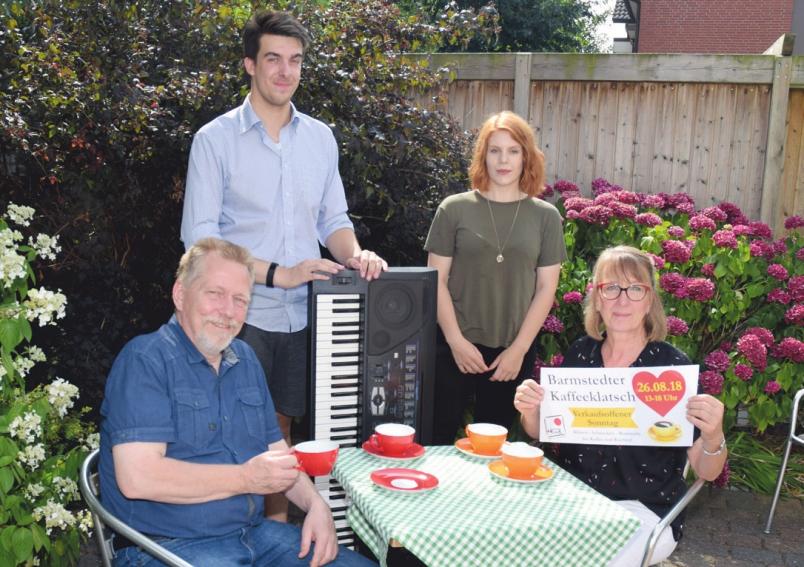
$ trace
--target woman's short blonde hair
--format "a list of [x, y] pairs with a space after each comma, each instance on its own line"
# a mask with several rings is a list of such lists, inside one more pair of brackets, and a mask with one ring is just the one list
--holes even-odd
[[212, 253], [216, 253], [223, 258], [242, 265], [247, 268], [250, 280], [254, 284], [255, 274], [254, 259], [250, 252], [244, 248], [228, 241], [211, 237], [196, 241], [182, 256], [176, 273], [176, 278], [185, 288], [201, 275], [202, 259]]
[[647, 253], [630, 246], [617, 246], [603, 250], [595, 264], [591, 288], [587, 294], [584, 307], [584, 322], [586, 334], [600, 341], [605, 327], [601, 316], [596, 307], [598, 291], [597, 286], [604, 276], [615, 276], [625, 279], [648, 283], [651, 290], [649, 297], [651, 305], [644, 321], [645, 330], [648, 341], [661, 341], [665, 339], [667, 334], [667, 327], [666, 316], [661, 299], [656, 290], [656, 274], [652, 258]]
[[491, 135], [495, 132], [501, 130], [507, 131], [516, 142], [523, 148], [523, 170], [520, 180], [520, 190], [524, 192], [530, 197], [538, 197], [544, 191], [545, 175], [545, 163], [544, 154], [537, 148], [533, 131], [527, 122], [518, 115], [510, 111], [503, 111], [489, 117], [481, 127], [474, 147], [473, 156], [469, 171], [470, 180], [473, 188], [485, 193], [489, 187], [489, 176], [486, 164], [486, 156]]

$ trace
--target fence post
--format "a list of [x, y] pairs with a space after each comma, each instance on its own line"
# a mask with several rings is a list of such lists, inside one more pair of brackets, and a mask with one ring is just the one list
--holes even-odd
[[515, 59], [514, 94], [514, 112], [521, 116], [527, 121], [529, 120], [530, 94], [531, 70], [531, 53], [517, 53]]
[[791, 34], [784, 34], [765, 53], [775, 56], [774, 71], [769, 113], [768, 132], [764, 165], [760, 215], [761, 221], [773, 228], [777, 225], [781, 212], [781, 186], [784, 169], [784, 151], [787, 129], [787, 117], [792, 66], [792, 47], [795, 36]]

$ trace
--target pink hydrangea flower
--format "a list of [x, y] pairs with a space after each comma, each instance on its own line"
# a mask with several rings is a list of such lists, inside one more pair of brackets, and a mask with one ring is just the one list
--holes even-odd
[[766, 384], [763, 391], [769, 395], [773, 395], [777, 393], [781, 390], [781, 385], [774, 380], [769, 380]]
[[751, 221], [749, 224], [752, 230], [753, 235], [757, 237], [772, 239], [772, 231], [768, 225], [760, 221]]
[[756, 335], [750, 334], [744, 334], [737, 342], [737, 348], [740, 353], [744, 355], [750, 364], [757, 370], [761, 372], [764, 371], [767, 365], [767, 350], [765, 346]]
[[767, 300], [772, 303], [778, 303], [784, 305], [786, 305], [790, 303], [791, 298], [788, 292], [778, 288], [770, 291], [767, 295]]
[[676, 240], [666, 240], [661, 243], [665, 260], [671, 263], [678, 264], [683, 264], [689, 261], [691, 255], [690, 251], [685, 244]]
[[574, 197], [564, 200], [564, 206], [566, 211], [572, 210], [581, 211], [586, 208], [593, 205], [594, 202], [590, 199], [581, 197]]
[[547, 332], [551, 333], [556, 334], [563, 332], [564, 328], [563, 322], [554, 315], [550, 314], [552, 315], [548, 315], [544, 322], [542, 329]]
[[804, 247], [797, 249], [796, 254], [795, 256], [798, 261], [804, 261]]
[[669, 235], [675, 238], [683, 238], [685, 234], [684, 228], [675, 225], [668, 228], [667, 231]]
[[781, 281], [788, 280], [789, 274], [786, 268], [780, 264], [771, 264], [767, 270], [768, 275], [772, 277]]
[[607, 226], [613, 214], [612, 209], [606, 206], [598, 205], [594, 205], [587, 207], [580, 211], [580, 219], [592, 224], [598, 224], [603, 226]]
[[705, 276], [710, 278], [714, 277], [715, 267], [715, 265], [711, 263], [707, 263], [702, 265], [701, 269], [701, 273]]
[[736, 236], [752, 236], [752, 229], [748, 225], [742, 224], [736, 224], [738, 225], [733, 225], [732, 230]]
[[675, 207], [678, 212], [689, 214], [693, 214], [695, 211], [695, 207], [693, 203], [682, 202]]
[[787, 253], [787, 245], [784, 239], [780, 239], [773, 242], [773, 248], [774, 254], [778, 255], [782, 255]]
[[662, 224], [662, 220], [660, 216], [654, 213], [647, 212], [649, 213], [641, 213], [636, 215], [635, 220], [636, 223], [641, 225], [648, 226], [657, 226]]
[[559, 180], [554, 183], [553, 188], [556, 192], [557, 191], [563, 195], [567, 192], [580, 192], [580, 191], [577, 185], [566, 180]]
[[700, 383], [705, 393], [712, 395], [719, 395], [722, 391], [724, 379], [720, 373], [710, 370], [700, 373]]
[[566, 211], [566, 218], [570, 220], [576, 220], [580, 217], [580, 213], [576, 210], [570, 210]]
[[754, 241], [749, 244], [750, 251], [751, 257], [757, 257], [769, 259], [773, 257], [774, 253], [773, 250], [773, 246], [769, 243], [761, 241]]
[[721, 350], [715, 350], [705, 356], [704, 362], [709, 369], [720, 372], [724, 372], [728, 369], [730, 362], [728, 354]]
[[554, 355], [553, 355], [550, 361], [550, 366], [555, 367], [560, 367], [564, 360], [564, 356], [562, 354], [558, 353]]
[[661, 209], [665, 208], [666, 202], [665, 198], [659, 194], [646, 195], [642, 201], [642, 206], [648, 208]]
[[611, 185], [606, 179], [602, 178], [595, 178], [591, 183], [592, 191], [594, 195], [596, 195], [610, 191]]
[[740, 224], [747, 225], [749, 221], [747, 218], [738, 206], [729, 202], [721, 202], [716, 206], [727, 214], [727, 222], [728, 222], [734, 225]]
[[753, 375], [753, 370], [749, 366], [739, 363], [734, 366], [734, 373], [737, 377], [743, 381], [747, 381], [751, 379]]
[[729, 341], [724, 341], [719, 345], [719, 349], [727, 352], [731, 351], [733, 347], [733, 343]]
[[713, 282], [706, 278], [689, 278], [686, 283], [686, 297], [696, 301], [709, 301], [714, 297], [715, 291], [715, 286]]
[[804, 302], [804, 275], [797, 275], [789, 279], [787, 283], [787, 288], [790, 294], [791, 299], [796, 302]]
[[730, 469], [728, 459], [724, 464], [723, 468], [721, 472], [718, 476], [713, 482], [714, 485], [719, 488], [724, 488], [728, 486], [730, 478]]
[[563, 294], [563, 299], [564, 303], [571, 304], [580, 304], [583, 300], [583, 294], [577, 291], [571, 291]]
[[660, 276], [660, 287], [667, 292], [679, 298], [682, 298], [686, 297], [686, 291], [685, 287], [687, 282], [687, 278], [680, 274], [675, 272], [670, 272]]
[[638, 211], [636, 207], [632, 205], [623, 203], [622, 202], [614, 201], [609, 204], [609, 206], [613, 212], [615, 216], [619, 218], [623, 218], [632, 219], [636, 217]]
[[804, 218], [798, 215], [794, 215], [785, 219], [784, 226], [785, 229], [790, 230], [795, 229], [800, 227], [804, 227]]
[[804, 325], [804, 304], [797, 304], [787, 310], [784, 316], [785, 321], [789, 324], [793, 324], [801, 326]]
[[554, 191], [552, 185], [548, 184], [545, 184], [544, 187], [543, 191], [540, 196], [542, 199], [546, 199], [551, 197], [554, 195]]
[[665, 260], [659, 256], [655, 255], [651, 253], [648, 253], [652, 260], [655, 268], [658, 270], [664, 269], [665, 265]]
[[707, 217], [716, 222], [725, 222], [728, 220], [728, 216], [726, 212], [719, 208], [714, 206], [712, 207], [708, 207], [699, 212], [701, 214]]
[[790, 360], [796, 363], [804, 362], [804, 342], [792, 337], [783, 338], [778, 344], [773, 346], [771, 350], [772, 354], [776, 357]]
[[763, 327], [750, 327], [745, 331], [744, 335], [749, 334], [756, 336], [761, 342], [761, 343], [767, 347], [771, 346], [775, 340], [774, 336], [771, 330]]
[[729, 248], [733, 249], [737, 248], [738, 243], [734, 234], [731, 230], [727, 230], [723, 229], [715, 232], [713, 236], [713, 240], [716, 246], [724, 248]]
[[667, 316], [667, 327], [669, 335], [678, 336], [685, 335], [689, 330], [688, 324], [684, 320], [674, 316]]
[[696, 232], [699, 232], [706, 229], [714, 231], [716, 229], [716, 225], [715, 221], [708, 217], [702, 214], [698, 214], [690, 218], [689, 223], [690, 229]]
[[641, 199], [639, 195], [631, 191], [621, 190], [616, 190], [614, 194], [619, 202], [627, 204], [636, 205], [640, 204]]

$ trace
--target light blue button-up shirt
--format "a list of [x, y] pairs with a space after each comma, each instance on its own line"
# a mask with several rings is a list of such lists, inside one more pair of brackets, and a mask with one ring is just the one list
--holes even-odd
[[[299, 112], [291, 104], [291, 121], [281, 129], [279, 143], [274, 142], [265, 130], [247, 97], [243, 104], [202, 127], [194, 138], [190, 154], [180, 237], [187, 248], [205, 236], [221, 238], [243, 246], [259, 259], [289, 267], [303, 260], [320, 257], [319, 242], [323, 245], [332, 233], [343, 228], [354, 229], [349, 219], [343, 185], [338, 170], [338, 148], [332, 132], [325, 124]], [[295, 332], [307, 325], [307, 284], [287, 290], [255, 284], [246, 322], [267, 331]]]

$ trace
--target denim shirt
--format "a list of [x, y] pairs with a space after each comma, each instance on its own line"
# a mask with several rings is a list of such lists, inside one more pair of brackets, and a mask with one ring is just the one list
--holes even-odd
[[[208, 123], [195, 135], [190, 153], [180, 237], [187, 248], [203, 237], [222, 238], [247, 248], [256, 258], [290, 268], [303, 260], [320, 258], [319, 242], [324, 245], [331, 234], [342, 228], [354, 229], [348, 215], [344, 189], [338, 169], [338, 148], [330, 127], [300, 112], [291, 105], [291, 121], [281, 129], [278, 144], [269, 136], [247, 97], [242, 105]], [[307, 323], [307, 284], [288, 290], [254, 285], [247, 323], [267, 331], [294, 332], [303, 329]]]
[[107, 380], [102, 408], [100, 475], [102, 502], [113, 514], [136, 529], [154, 535], [191, 538], [225, 534], [245, 526], [258, 524], [263, 514], [263, 497], [245, 494], [199, 504], [172, 504], [126, 498], [120, 491], [115, 478], [112, 451], [114, 445], [131, 442], [166, 442], [166, 457], [200, 464], [239, 464], [266, 450], [270, 444], [282, 439], [262, 369], [250, 347], [236, 338], [225, 351], [217, 374], [193, 344], [174, 317], [156, 332], [138, 337], [129, 342], [117, 357]]

